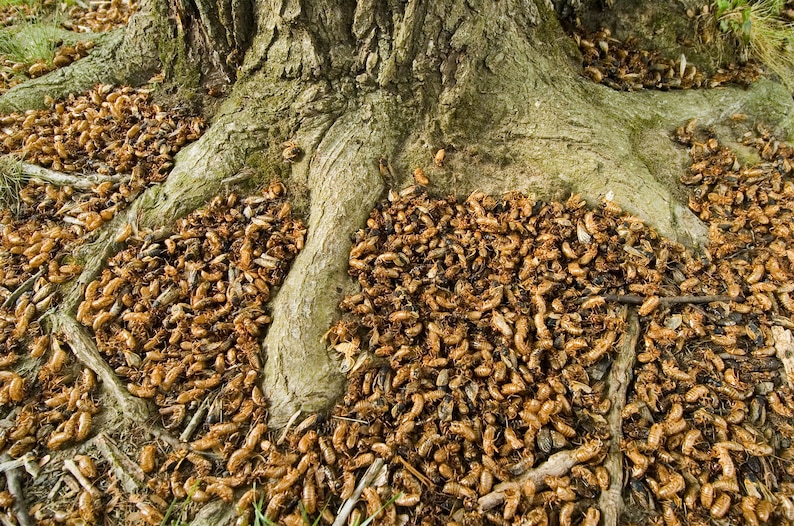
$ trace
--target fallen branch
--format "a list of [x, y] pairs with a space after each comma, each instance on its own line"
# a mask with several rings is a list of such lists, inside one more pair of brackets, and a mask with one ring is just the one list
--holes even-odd
[[42, 184], [51, 184], [57, 186], [70, 186], [77, 189], [86, 190], [90, 189], [94, 186], [104, 182], [119, 183], [124, 182], [130, 179], [130, 175], [104, 175], [96, 173], [86, 174], [68, 174], [48, 169], [35, 165], [22, 162], [20, 166], [21, 173], [25, 176], [29, 177], [32, 181]]
[[627, 323], [627, 329], [623, 337], [621, 347], [612, 364], [607, 381], [607, 398], [612, 401], [612, 405], [607, 415], [607, 419], [611, 432], [607, 456], [603, 464], [610, 474], [610, 484], [608, 490], [602, 492], [599, 498], [599, 507], [602, 512], [603, 526], [617, 526], [624, 504], [621, 493], [623, 486], [623, 457], [620, 446], [622, 439], [622, 412], [626, 403], [626, 396], [630, 381], [631, 372], [636, 358], [636, 347], [640, 331], [638, 315], [635, 308], [623, 308]]
[[[692, 304], [704, 304], [714, 302], [744, 302], [745, 298], [740, 296], [718, 295], [707, 295], [703, 296], [681, 296], [659, 297], [659, 305]], [[600, 298], [607, 302], [611, 302], [638, 306], [643, 304], [647, 298], [643, 296], [635, 295], [617, 295], [606, 294], [602, 295], [587, 296], [576, 299], [575, 303], [579, 304], [583, 303], [587, 300]]]
[[[21, 483], [19, 473], [19, 467], [14, 467], [5, 470], [8, 492], [14, 497], [13, 512], [18, 522], [19, 526], [33, 526], [34, 524], [25, 504], [23, 489]], [[8, 454], [3, 454], [0, 459], [4, 463], [12, 460]]]
[[363, 476], [350, 498], [346, 500], [333, 523], [332, 526], [343, 526], [347, 521], [348, 517], [354, 508], [359, 499], [361, 494], [365, 488], [369, 486], [376, 480], [382, 469], [384, 464], [384, 460], [378, 457], [368, 469]]

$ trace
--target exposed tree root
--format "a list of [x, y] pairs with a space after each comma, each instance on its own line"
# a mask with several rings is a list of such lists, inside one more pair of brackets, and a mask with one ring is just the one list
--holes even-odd
[[125, 79], [120, 73], [126, 69], [118, 63], [117, 54], [124, 41], [125, 30], [121, 29], [102, 35], [98, 40], [90, 55], [66, 67], [57, 69], [47, 74], [15, 86], [0, 97], [0, 114], [4, 114], [45, 107], [45, 97], [59, 99], [74, 93], [85, 91], [99, 83], [129, 83], [132, 79]]
[[64, 42], [89, 37], [96, 43], [89, 55], [69, 65], [15, 86], [0, 97], [0, 114], [46, 107], [45, 98], [59, 99], [71, 94], [85, 91], [97, 84], [127, 84], [136, 86], [145, 83], [162, 68], [160, 57], [163, 50], [173, 39], [170, 21], [158, 11], [166, 9], [163, 0], [142, 0], [139, 12], [131, 17], [125, 28], [103, 33], [94, 34], [72, 33], [75, 37], [63, 38]]
[[[19, 467], [12, 467], [5, 470], [8, 491], [14, 497], [13, 512], [20, 526], [33, 526], [34, 523], [25, 504], [24, 494], [19, 473]], [[5, 462], [9, 461], [10, 457], [7, 453], [0, 457], [0, 461]]]
[[[65, 312], [56, 312], [47, 318], [52, 325], [53, 331], [62, 333], [74, 354], [81, 363], [92, 370], [102, 382], [104, 387], [115, 401], [124, 418], [137, 425], [143, 422], [148, 422], [152, 414], [151, 405], [146, 401], [131, 395], [113, 370], [101, 356], [93, 339], [81, 325], [69, 314]], [[159, 439], [165, 442], [175, 449], [179, 449], [185, 446], [179, 440], [160, 427], [149, 423], [146, 430]]]
[[[794, 109], [775, 84], [760, 81], [750, 89], [669, 93], [620, 93], [584, 82], [568, 64], [570, 57], [563, 46], [547, 46], [539, 37], [544, 31], [561, 33], [553, 15], [521, 5], [522, 18], [508, 17], [509, 5], [484, 3], [480, 12], [462, 5], [476, 23], [445, 27], [446, 13], [432, 8], [407, 10], [392, 43], [399, 49], [353, 80], [338, 70], [321, 82], [324, 57], [301, 24], [316, 13], [290, 14], [267, 6], [264, 22], [233, 90], [203, 137], [177, 154], [174, 168], [165, 183], [148, 188], [127, 210], [102, 227], [77, 256], [83, 263], [82, 275], [63, 289], [65, 311], [73, 313], [81, 299], [83, 287], [97, 276], [109, 257], [120, 248], [115, 235], [129, 222], [142, 229], [163, 227], [203, 205], [258, 152], [274, 163], [272, 143], [296, 139], [306, 155], [292, 167], [291, 182], [307, 187], [310, 199], [307, 241], [270, 305], [273, 319], [264, 343], [266, 357], [262, 385], [270, 403], [270, 426], [281, 427], [295, 411], [314, 412], [325, 408], [341, 393], [344, 380], [321, 338], [338, 314], [336, 305], [352, 284], [346, 273], [350, 234], [361, 226], [385, 188], [376, 168], [381, 157], [394, 167], [396, 181], [405, 181], [415, 166], [428, 166], [437, 147], [449, 149], [444, 166], [430, 169], [431, 191], [465, 193], [478, 189], [494, 194], [517, 189], [548, 197], [575, 190], [593, 202], [610, 193], [614, 201], [653, 223], [662, 234], [699, 244], [707, 233], [692, 212], [674, 197], [669, 180], [685, 160], [685, 154], [670, 147], [669, 129], [694, 116], [711, 123], [770, 100], [775, 106], [773, 121], [785, 129], [794, 128]], [[89, 57], [8, 92], [0, 101], [0, 112], [29, 107], [46, 94], [54, 97], [100, 81], [139, 81], [161, 66], [152, 34], [163, 34], [162, 21], [148, 10], [134, 17], [125, 32], [109, 34]], [[410, 71], [412, 60], [451, 31], [460, 42], [437, 52], [415, 72]], [[72, 332], [76, 348], [84, 348], [90, 337], [72, 320], [60, 322]], [[362, 40], [374, 23], [363, 6], [353, 32]], [[314, 21], [322, 27], [350, 14], [329, 3], [327, 18]], [[117, 387], [110, 388], [131, 414], [143, 410]], [[98, 368], [101, 356], [82, 353]], [[410, 29], [421, 21], [429, 35]], [[107, 368], [107, 385], [115, 385]], [[372, 82], [384, 89], [365, 89]], [[294, 28], [301, 38], [289, 38]], [[411, 80], [421, 72], [422, 82]]]
[[621, 345], [611, 367], [607, 381], [607, 397], [612, 403], [607, 419], [611, 432], [606, 459], [603, 464], [610, 474], [610, 485], [608, 490], [602, 492], [599, 498], [599, 507], [602, 513], [604, 526], [617, 526], [624, 505], [622, 497], [623, 481], [623, 456], [621, 451], [622, 431], [622, 412], [626, 402], [626, 396], [636, 355], [636, 347], [640, 333], [639, 320], [636, 309], [629, 307], [624, 308], [627, 327]]
[[48, 169], [27, 163], [21, 163], [21, 173], [36, 182], [50, 184], [57, 186], [70, 186], [78, 189], [87, 190], [98, 184], [105, 182], [117, 183], [129, 180], [130, 175], [104, 175], [96, 173], [86, 174], [69, 174]]
[[113, 441], [103, 433], [99, 433], [91, 442], [107, 460], [114, 475], [121, 483], [121, 485], [125, 492], [132, 494], [137, 493], [144, 484], [145, 480], [145, 475], [138, 464], [129, 459], [123, 452], [121, 452]]
[[52, 324], [53, 330], [62, 332], [76, 357], [86, 366], [93, 370], [114, 399], [125, 418], [138, 423], [147, 421], [151, 414], [148, 404], [143, 400], [132, 396], [100, 354], [93, 339], [87, 332], [71, 315], [61, 312], [56, 312], [47, 318]]
[[[382, 192], [384, 185], [377, 169], [378, 158], [392, 155], [400, 142], [400, 135], [393, 124], [396, 101], [374, 97], [361, 103], [363, 107], [339, 117], [318, 145], [308, 173], [311, 205], [305, 246], [295, 259], [290, 272], [272, 304], [273, 321], [264, 344], [267, 355], [262, 388], [270, 401], [270, 424], [280, 428], [298, 408], [308, 413], [324, 409], [342, 393], [344, 379], [333, 357], [329, 355], [323, 336], [337, 315], [337, 305], [350, 285], [347, 269], [347, 260], [351, 244], [349, 235], [360, 228]], [[367, 113], [369, 122], [362, 122], [361, 113]]]

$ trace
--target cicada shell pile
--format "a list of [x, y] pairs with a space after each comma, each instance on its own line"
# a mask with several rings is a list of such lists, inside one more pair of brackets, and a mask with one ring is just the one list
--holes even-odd
[[22, 156], [27, 161], [62, 172], [92, 172], [111, 177], [85, 191], [68, 186], [58, 187], [31, 181], [19, 191], [19, 208], [13, 216], [8, 210], [3, 215], [3, 224], [12, 224], [13, 230], [25, 229], [17, 221], [35, 220], [44, 222], [53, 221], [75, 238], [100, 227], [133, 200], [147, 184], [165, 179], [173, 163], [173, 155], [184, 145], [200, 136], [204, 128], [203, 119], [165, 111], [149, 101], [149, 92], [144, 89], [99, 85], [85, 95], [71, 96], [66, 101], [53, 101], [49, 109], [13, 113], [0, 118], [3, 128], [0, 132], [0, 153]]
[[614, 38], [610, 30], [603, 28], [591, 33], [577, 32], [573, 36], [583, 57], [583, 74], [595, 82], [603, 84], [615, 90], [632, 91], [647, 89], [657, 89], [664, 90], [677, 89], [712, 88], [731, 82], [749, 83], [759, 78], [763, 71], [758, 64], [749, 62], [740, 66], [731, 65], [717, 71], [711, 76], [705, 75], [697, 69], [696, 65], [687, 61], [685, 53], [675, 58], [666, 58], [658, 51], [642, 50], [636, 37], [630, 37], [624, 41]]
[[[274, 183], [259, 194], [241, 198], [234, 194], [213, 199], [208, 206], [178, 221], [173, 232], [141, 232], [124, 240], [128, 247], [113, 257], [97, 281], [88, 284], [76, 318], [95, 334], [99, 350], [132, 395], [152, 401], [158, 408], [160, 425], [190, 445], [189, 450], [160, 456], [151, 448], [141, 452], [141, 468], [152, 476], [148, 484], [161, 499], [182, 498], [189, 490], [195, 503], [219, 496], [230, 500], [233, 489], [248, 481], [253, 459], [261, 454], [259, 441], [265, 430], [265, 400], [259, 384], [263, 358], [259, 344], [271, 319], [265, 309], [273, 287], [280, 285], [294, 256], [302, 247], [306, 228], [292, 216], [283, 185]], [[235, 480], [214, 481], [227, 468]]]
[[[794, 260], [790, 233], [794, 196], [790, 175], [791, 149], [767, 134], [746, 136], [765, 161], [760, 167], [738, 167], [735, 157], [706, 136], [696, 143], [692, 123], [676, 134], [692, 148], [694, 164], [684, 181], [704, 185], [691, 200], [692, 207], [711, 227], [711, 245], [700, 255], [662, 237], [607, 199], [594, 210], [575, 194], [564, 203], [542, 203], [512, 192], [500, 199], [475, 192], [466, 200], [431, 198], [418, 186], [389, 194], [355, 235], [348, 268], [361, 287], [340, 303], [345, 316], [327, 332], [329, 349], [338, 354], [349, 388], [326, 425], [300, 425], [286, 436], [286, 446], [263, 441], [262, 487], [249, 490], [237, 506], [244, 514], [254, 500], [268, 502], [267, 514], [287, 524], [300, 523], [302, 510], [338, 509], [370, 466], [382, 458], [386, 468], [348, 520], [364, 517], [395, 496], [397, 500], [375, 522], [431, 524], [441, 515], [458, 524], [598, 524], [604, 511], [599, 500], [619, 479], [628, 522], [655, 524], [703, 524], [718, 520], [772, 525], [794, 520], [790, 463], [794, 397], [775, 347], [775, 331], [793, 329], [790, 298]], [[640, 331], [627, 398], [618, 405], [620, 429], [609, 428], [616, 401], [605, 396], [614, 356], [627, 337], [623, 306], [610, 298], [639, 296]], [[529, 482], [524, 476], [561, 451], [572, 453], [574, 464], [564, 473]], [[619, 434], [623, 469], [611, 472], [603, 463], [608, 444]], [[665, 302], [666, 297], [718, 296], [724, 299], [701, 304]]]
[[36, 78], [59, 68], [67, 66], [76, 61], [87, 56], [94, 47], [94, 41], [80, 41], [72, 45], [62, 45], [57, 48], [51, 61], [47, 62], [40, 60], [31, 64], [23, 62], [15, 62], [3, 56], [3, 67], [0, 73], [0, 93], [4, 93], [14, 86], [32, 78]]
[[[605, 377], [626, 324], [619, 305], [595, 302], [582, 309], [580, 298], [616, 290], [652, 295], [660, 291], [663, 272], [650, 262], [663, 246], [669, 260], [684, 259], [684, 248], [660, 239], [638, 219], [623, 214], [613, 202], [592, 211], [578, 195], [563, 203], [542, 203], [514, 193], [499, 199], [475, 192], [464, 202], [431, 198], [418, 187], [410, 187], [377, 207], [364, 229], [356, 233], [350, 259], [350, 273], [358, 279], [361, 291], [344, 299], [341, 306], [359, 326], [347, 320], [328, 332], [332, 349], [350, 354], [350, 342], [366, 360], [351, 355], [348, 393], [333, 414], [340, 418], [331, 442], [321, 441], [336, 459], [336, 473], [359, 470], [379, 456], [389, 463], [381, 498], [400, 493], [396, 514], [408, 513], [417, 522], [429, 523], [440, 514], [451, 515], [456, 522], [510, 523], [523, 517], [552, 522], [563, 508], [568, 521], [581, 522], [611, 482], [601, 465], [610, 433], [605, 417], [612, 403], [605, 395]], [[521, 483], [521, 477], [559, 451], [576, 451], [576, 469], [560, 477], [549, 477], [540, 484]], [[494, 486], [514, 483], [504, 499], [488, 504]], [[320, 489], [320, 495], [337, 494], [330, 487]]]
[[[716, 520], [772, 525], [792, 520], [791, 438], [794, 396], [775, 348], [774, 327], [792, 329], [790, 302], [794, 260], [790, 231], [794, 201], [790, 148], [763, 133], [746, 137], [765, 161], [760, 167], [738, 167], [735, 157], [708, 137], [691, 146], [695, 164], [684, 180], [704, 185], [692, 199], [692, 206], [711, 227], [711, 245], [700, 256], [662, 237], [608, 200], [592, 210], [576, 195], [564, 203], [543, 203], [512, 193], [499, 200], [476, 192], [465, 201], [431, 198], [416, 186], [394, 193], [372, 213], [365, 229], [355, 234], [349, 272], [359, 280], [360, 291], [345, 298], [340, 307], [349, 314], [328, 332], [329, 347], [337, 353], [349, 380], [348, 391], [326, 427], [290, 435], [291, 459], [269, 465], [275, 481], [260, 492], [286, 524], [298, 520], [299, 511], [289, 505], [298, 502], [307, 483], [313, 500], [334, 503], [344, 501], [369, 465], [379, 458], [386, 462], [385, 472], [369, 498], [379, 503], [399, 494], [394, 511], [380, 519], [387, 524], [401, 515], [428, 525], [441, 514], [458, 523], [509, 524], [519, 519], [533, 523], [598, 524], [600, 497], [621, 474], [604, 468], [605, 444], [620, 431], [627, 520], [655, 524], [701, 524]], [[615, 401], [605, 397], [605, 385], [626, 329], [620, 306], [603, 298], [632, 294], [645, 299], [637, 308], [641, 328], [633, 377], [617, 431], [605, 423]], [[564, 474], [530, 485], [521, 476], [563, 450], [575, 451], [576, 465]], [[728, 295], [745, 301], [722, 300], [703, 304], [665, 304], [666, 297]], [[356, 516], [367, 516], [369, 505], [360, 503]]]
[[[81, 446], [97, 434], [93, 420], [101, 410], [97, 378], [93, 371], [79, 363], [59, 335], [44, 336], [38, 335], [38, 325], [34, 324], [24, 338], [16, 338], [10, 330], [13, 326], [2, 321], [2, 336], [4, 353], [0, 367], [0, 396], [5, 424], [0, 431], [0, 452], [13, 460], [22, 460], [29, 478], [31, 473], [42, 477], [25, 480], [25, 488], [32, 488], [36, 479], [40, 483], [53, 477], [61, 479], [64, 465], [60, 460], [47, 463], [48, 459], [60, 451]], [[99, 485], [96, 461], [84, 455], [77, 455], [73, 469], [81, 471], [84, 483], [91, 489], [91, 495], [80, 497], [85, 488], [64, 486], [53, 488], [50, 483], [44, 492], [50, 492], [50, 501], [35, 503], [30, 507], [30, 513], [37, 521], [62, 521], [74, 514], [92, 525], [102, 512], [98, 490], [93, 484]], [[68, 508], [78, 497], [82, 503], [75, 514], [56, 511], [55, 503]], [[13, 516], [13, 499], [0, 499], [0, 508]], [[38, 374], [31, 371], [30, 363], [37, 364]]]
[[[682, 294], [726, 293], [746, 298], [744, 303], [723, 302], [659, 310], [652, 318], [639, 347], [634, 388], [623, 411], [623, 445], [631, 478], [628, 500], [646, 507], [662, 504], [664, 522], [677, 521], [687, 524], [700, 524], [719, 519], [748, 524], [783, 523], [794, 521], [791, 510], [792, 470], [790, 466], [794, 396], [777, 348], [776, 332], [793, 330], [790, 294], [794, 287], [794, 253], [791, 232], [794, 215], [794, 183], [791, 179], [793, 150], [763, 129], [745, 135], [744, 143], [757, 149], [763, 162], [755, 166], [742, 166], [733, 152], [705, 133], [693, 121], [676, 130], [677, 139], [689, 148], [693, 162], [681, 182], [694, 187], [689, 207], [710, 227], [710, 243], [705, 252], [701, 269], [671, 266], [670, 279], [678, 284]], [[654, 511], [645, 515], [658, 518]]]
[[131, 16], [138, 10], [138, 2], [134, 0], [112, 0], [108, 2], [98, 2], [85, 5], [76, 4], [69, 8], [68, 12], [69, 18], [63, 25], [71, 30], [82, 32], [107, 32], [125, 26]]
[[52, 101], [51, 108], [10, 114], [0, 118], [4, 128], [0, 131], [1, 153], [17, 153], [24, 156], [30, 162], [59, 171], [72, 172], [96, 172], [104, 174], [129, 173], [135, 166], [141, 166], [137, 177], [147, 182], [163, 180], [173, 164], [173, 156], [185, 143], [197, 139], [205, 125], [200, 118], [180, 115], [176, 112], [167, 112], [149, 100], [150, 90], [142, 88], [118, 87], [99, 85], [86, 94], [77, 96], [71, 95], [65, 101]]

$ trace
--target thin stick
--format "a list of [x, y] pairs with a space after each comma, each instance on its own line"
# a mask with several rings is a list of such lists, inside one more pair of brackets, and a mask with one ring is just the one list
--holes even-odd
[[604, 526], [617, 526], [624, 504], [621, 493], [623, 486], [623, 457], [620, 445], [622, 440], [622, 412], [626, 403], [626, 396], [630, 380], [630, 376], [636, 357], [636, 348], [640, 331], [638, 315], [635, 308], [623, 307], [624, 315], [627, 322], [627, 329], [622, 341], [620, 350], [612, 364], [607, 381], [607, 393], [608, 399], [612, 400], [612, 405], [607, 415], [607, 421], [610, 427], [611, 435], [607, 456], [603, 464], [610, 474], [610, 486], [608, 490], [601, 493], [599, 500], [599, 507], [602, 512]]
[[300, 415], [302, 410], [298, 409], [290, 418], [288, 421], [276, 443], [277, 445], [281, 445], [284, 441], [291, 427]]
[[28, 453], [17, 459], [0, 462], [0, 473], [2, 473], [12, 469], [16, 469], [25, 465], [27, 471], [34, 477], [38, 474], [38, 466], [33, 462], [34, 458], [33, 453]]
[[81, 473], [73, 459], [67, 459], [63, 461], [64, 467], [75, 477], [84, 490], [88, 491], [93, 498], [99, 498], [100, 494], [96, 487]]
[[333, 526], [342, 526], [346, 523], [349, 516], [359, 499], [361, 494], [365, 488], [371, 485], [377, 478], [384, 465], [383, 459], [377, 458], [365, 473], [349, 499], [344, 503], [332, 525]]
[[[681, 296], [659, 297], [659, 303], [663, 305], [686, 304], [704, 304], [714, 302], [744, 302], [745, 298], [740, 296], [718, 295], [707, 295], [703, 296]], [[642, 305], [647, 298], [643, 296], [635, 295], [615, 295], [606, 294], [602, 295], [588, 296], [576, 299], [575, 303], [580, 304], [589, 299], [597, 298], [601, 298], [608, 302], [612, 302], [633, 305]]]
[[330, 418], [334, 419], [343, 420], [353, 422], [357, 422], [363, 424], [369, 424], [369, 422], [365, 420], [348, 417], [338, 416], [335, 415]]
[[427, 477], [420, 472], [400, 456], [396, 454], [396, 457], [410, 473], [411, 473], [423, 484], [427, 487], [432, 487], [432, 481]]
[[178, 438], [181, 442], [185, 442], [189, 441], [192, 435], [201, 422], [202, 419], [207, 412], [210, 404], [209, 400], [211, 396], [206, 396], [198, 408], [188, 424]]
[[[34, 524], [25, 504], [23, 491], [19, 475], [19, 468], [6, 469], [5, 473], [7, 484], [7, 488], [9, 492], [14, 498], [13, 512], [20, 526], [33, 526]], [[6, 462], [10, 460], [9, 454], [3, 454], [0, 461]]]

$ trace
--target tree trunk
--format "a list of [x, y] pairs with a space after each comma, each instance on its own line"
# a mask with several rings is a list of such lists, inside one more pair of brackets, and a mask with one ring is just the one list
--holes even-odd
[[[246, 169], [286, 175], [288, 187], [307, 203], [308, 237], [284, 283], [271, 302], [273, 322], [263, 343], [264, 368], [263, 389], [269, 398], [271, 425], [282, 426], [298, 410], [309, 413], [327, 408], [341, 393], [344, 379], [322, 336], [337, 317], [337, 303], [356, 286], [346, 273], [351, 237], [387, 189], [409, 185], [414, 167], [422, 167], [430, 179], [430, 192], [464, 196], [477, 189], [494, 194], [515, 190], [546, 198], [561, 198], [574, 191], [596, 204], [606, 195], [656, 227], [662, 234], [695, 246], [705, 241], [704, 227], [686, 206], [676, 181], [687, 155], [668, 138], [671, 129], [694, 117], [718, 129], [734, 113], [761, 115], [785, 134], [794, 127], [794, 109], [784, 87], [764, 80], [746, 89], [624, 93], [593, 84], [580, 74], [580, 56], [545, 1], [428, 1], [235, 0], [176, 0], [170, 4], [150, 0], [124, 33], [108, 35], [97, 56], [13, 89], [0, 99], [0, 112], [41, 105], [45, 93], [84, 89], [95, 82], [143, 82], [162, 65], [174, 81], [228, 91], [204, 137], [180, 152], [168, 180], [144, 192], [129, 210], [105, 226], [85, 255], [88, 261], [81, 276], [66, 294], [67, 306], [75, 310], [82, 290], [117, 248], [112, 241], [121, 225], [137, 217], [141, 226], [162, 226], [198, 207], [224, 188], [225, 180]], [[304, 155], [288, 166], [281, 158], [282, 141], [297, 142]], [[435, 166], [432, 159], [440, 148], [447, 152], [442, 166]]]

